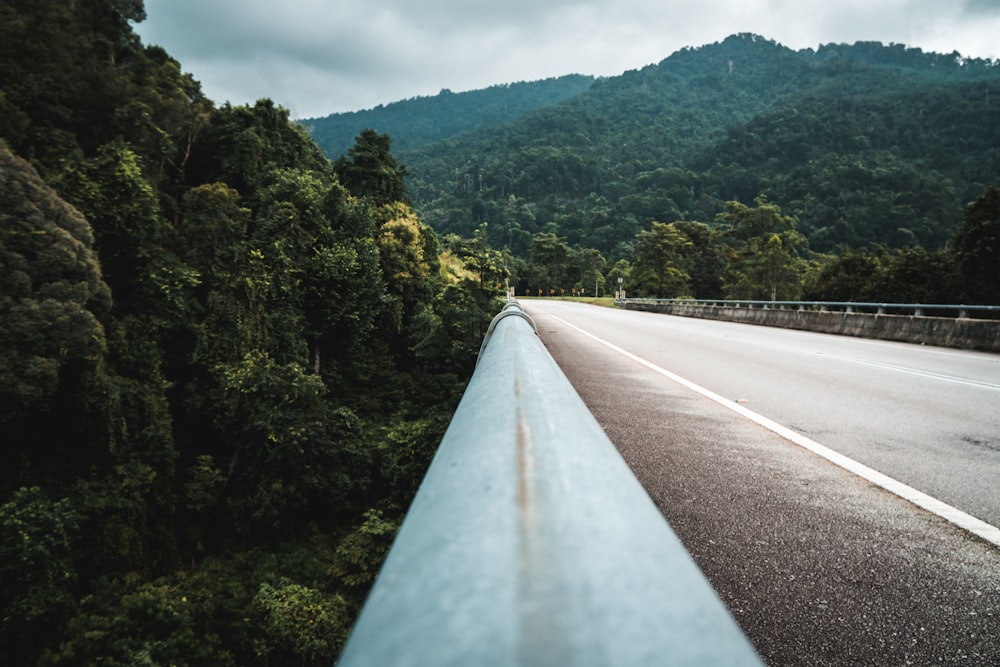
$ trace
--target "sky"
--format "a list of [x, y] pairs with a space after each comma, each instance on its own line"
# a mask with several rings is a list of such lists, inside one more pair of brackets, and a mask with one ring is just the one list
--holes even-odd
[[1000, 0], [489, 0], [145, 0], [147, 19], [133, 27], [145, 43], [163, 46], [202, 86], [204, 93], [217, 103], [249, 104], [266, 97], [290, 110], [293, 118], [321, 117], [338, 112], [362, 110], [447, 89], [456, 92], [572, 74], [614, 76], [661, 61], [679, 49], [716, 43], [735, 33], [754, 33], [797, 50], [826, 44], [877, 41], [1000, 61]]

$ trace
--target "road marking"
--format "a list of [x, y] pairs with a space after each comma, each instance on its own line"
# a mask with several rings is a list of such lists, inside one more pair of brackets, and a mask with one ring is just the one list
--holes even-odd
[[986, 381], [982, 381], [937, 373], [893, 364], [889, 364], [836, 354], [817, 352], [816, 356], [863, 365], [912, 375], [927, 378], [991, 390], [1000, 391], [1000, 385]]
[[914, 488], [833, 450], [772, 420], [748, 409], [736, 402], [713, 392], [625, 350], [559, 317], [547, 312], [546, 314], [599, 343], [661, 375], [727, 408], [799, 446], [816, 454], [842, 468], [980, 537], [996, 546], [1000, 546], [1000, 529]]

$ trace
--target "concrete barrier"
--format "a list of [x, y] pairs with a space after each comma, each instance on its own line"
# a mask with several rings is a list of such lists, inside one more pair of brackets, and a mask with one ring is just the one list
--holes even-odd
[[850, 312], [817, 311], [790, 309], [679, 304], [673, 303], [647, 303], [626, 301], [623, 306], [628, 309], [665, 313], [679, 316], [737, 322], [834, 334], [992, 352], [1000, 352], [1000, 320], [894, 315]]

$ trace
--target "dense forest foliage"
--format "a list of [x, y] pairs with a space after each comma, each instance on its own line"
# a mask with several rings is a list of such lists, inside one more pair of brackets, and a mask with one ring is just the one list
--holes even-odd
[[142, 45], [130, 25], [145, 18], [141, 0], [32, 1], [0, 3], [0, 611], [0, 652], [6, 665], [331, 665], [470, 374], [485, 326], [497, 307], [496, 285], [482, 283], [463, 244], [445, 248], [411, 208], [387, 135], [363, 131], [343, 159], [331, 163], [284, 109], [265, 99], [252, 106], [215, 106], [162, 48]]
[[[508, 250], [512, 258], [506, 262], [521, 293], [611, 292], [621, 276], [636, 295], [665, 296], [909, 300], [997, 302], [1000, 246], [993, 246], [986, 286], [968, 282], [950, 240], [959, 233], [969, 204], [986, 197], [978, 211], [990, 210], [988, 187], [1000, 184], [1000, 64], [870, 42], [794, 51], [755, 35], [741, 34], [712, 45], [678, 51], [658, 64], [597, 81], [586, 92], [502, 125], [466, 132], [398, 155], [409, 171], [410, 195], [423, 220], [443, 236], [478, 237], [489, 247]], [[787, 264], [786, 279], [761, 282], [749, 276], [747, 263], [767, 249]], [[864, 257], [868, 285], [833, 285], [830, 277], [855, 264]], [[753, 214], [775, 223], [754, 238], [739, 230], [741, 217]], [[430, 98], [426, 114], [437, 116]]]
[[455, 93], [446, 89], [434, 96], [414, 98], [378, 106], [369, 110], [332, 114], [325, 117], [299, 120], [323, 151], [332, 158], [345, 154], [358, 134], [365, 129], [373, 129], [393, 137], [396, 151], [402, 153], [481, 127], [492, 127], [515, 120], [529, 112], [552, 105], [582, 93], [593, 84], [595, 77], [582, 75], [568, 75], [537, 81], [495, 85], [485, 89]]

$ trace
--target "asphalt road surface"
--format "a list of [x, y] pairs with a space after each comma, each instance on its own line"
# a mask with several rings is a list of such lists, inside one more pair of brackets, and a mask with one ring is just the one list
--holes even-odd
[[[555, 300], [526, 300], [521, 303], [536, 322], [541, 338], [765, 660], [770, 665], [1000, 665], [1000, 547], [815, 454], [794, 441], [796, 434], [842, 454], [995, 527], [1000, 523], [1000, 356], [602, 308]], [[730, 402], [763, 418], [757, 422], [726, 405]], [[782, 435], [760, 424], [774, 423], [795, 433]]]

